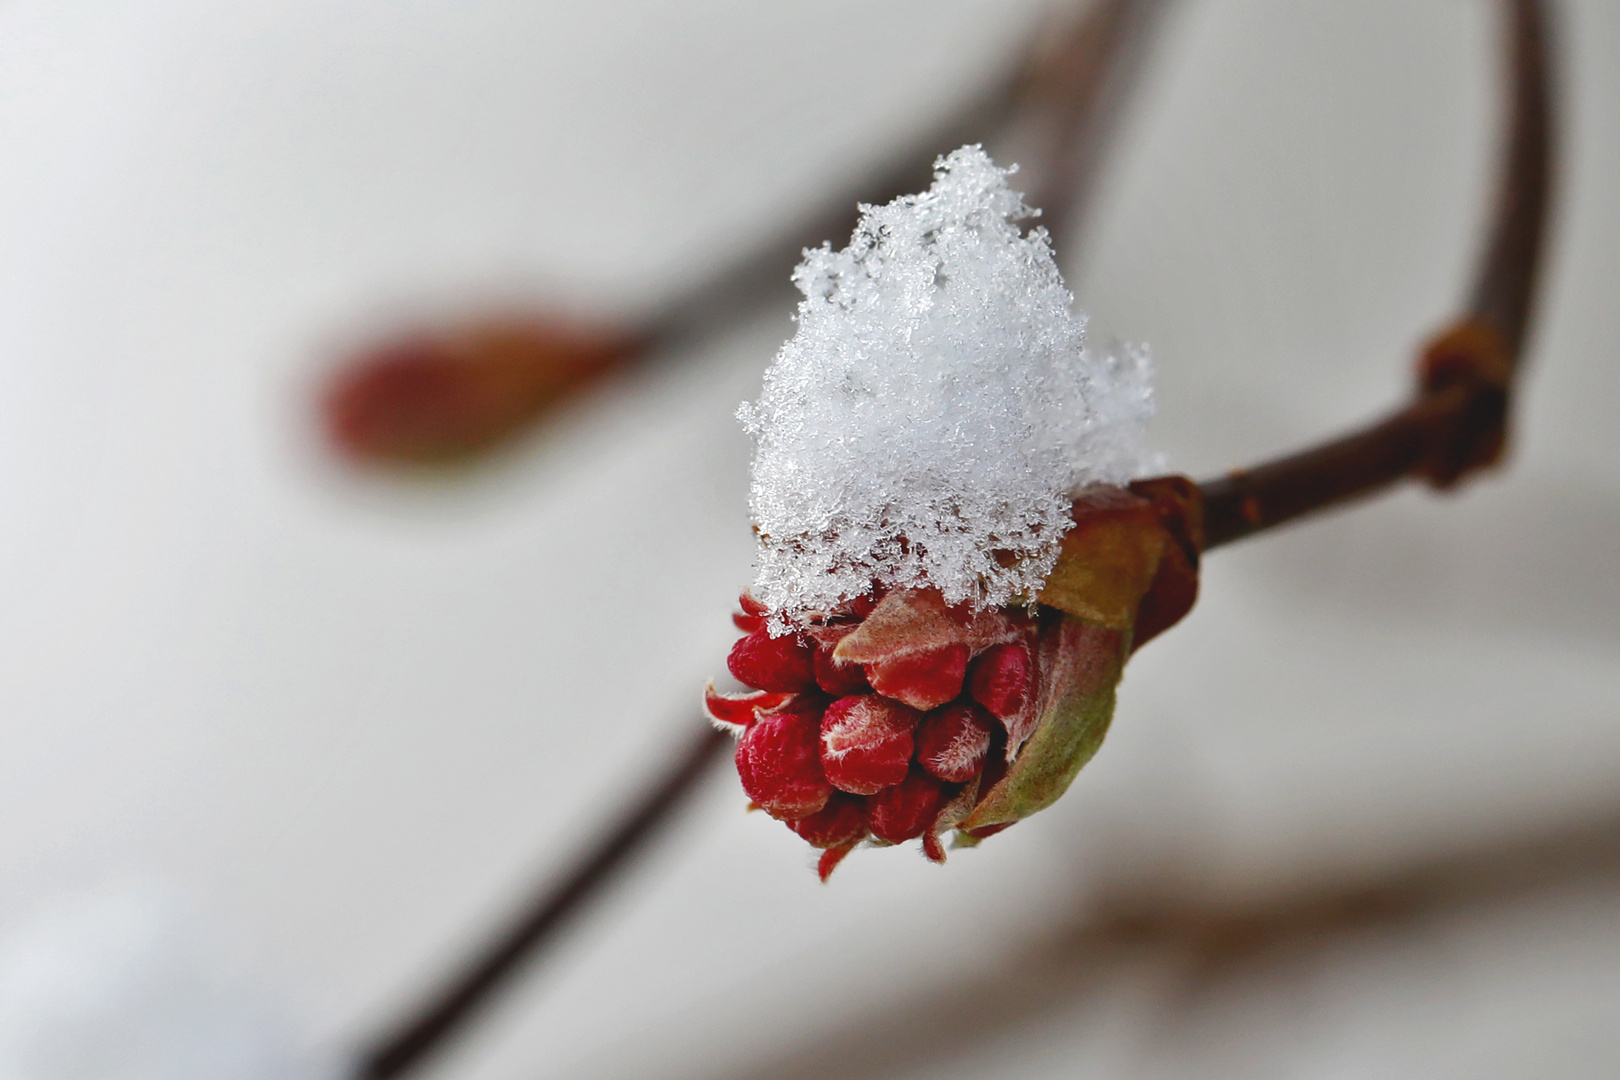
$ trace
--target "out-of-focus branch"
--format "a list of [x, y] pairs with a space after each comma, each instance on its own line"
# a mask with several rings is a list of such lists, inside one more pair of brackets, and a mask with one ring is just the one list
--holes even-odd
[[1041, 221], [1068, 260], [1076, 253], [1070, 233], [1089, 206], [1109, 144], [1140, 75], [1159, 26], [1170, 6], [1170, 0], [1098, 0], [1081, 11], [1052, 21], [1038, 42], [1015, 90], [1004, 131], [990, 146], [998, 160], [1018, 163], [1023, 170], [1017, 180], [1028, 204], [1042, 209]]
[[571, 872], [558, 882], [546, 884], [470, 961], [393, 1030], [387, 1032], [363, 1054], [357, 1075], [364, 1080], [384, 1080], [404, 1074], [436, 1048], [500, 987], [533, 950], [577, 913], [650, 840], [657, 828], [671, 817], [731, 741], [728, 735], [706, 728], [667, 765], [667, 770], [615, 826], [603, 834]]
[[1366, 429], [1338, 440], [1203, 484], [1206, 547], [1217, 547], [1325, 507], [1376, 492], [1406, 477], [1422, 478], [1437, 488], [1449, 488], [1469, 473], [1497, 462], [1504, 450], [1510, 398], [1530, 318], [1549, 211], [1554, 131], [1548, 5], [1544, 0], [1506, 0], [1506, 49], [1510, 93], [1498, 201], [1470, 302], [1463, 317], [1428, 346], [1419, 361], [1417, 394], [1410, 404]]
[[507, 443], [607, 376], [630, 369], [654, 353], [703, 332], [776, 291], [788, 295], [788, 272], [802, 248], [852, 231], [856, 202], [880, 203], [927, 186], [935, 155], [965, 143], [988, 142], [1003, 159], [1022, 164], [1029, 204], [1044, 207], [1044, 222], [1055, 235], [1068, 232], [1082, 208], [1115, 118], [1142, 60], [1155, 20], [1170, 0], [1092, 0], [1084, 5], [1061, 3], [1022, 57], [953, 115], [908, 135], [885, 167], [763, 237], [753, 255], [719, 266], [633, 325], [617, 326], [545, 311], [510, 311], [415, 328], [352, 356], [332, 374], [319, 406], [330, 445], [355, 463], [436, 463], [472, 460]]
[[1478, 911], [1496, 904], [1521, 902], [1584, 882], [1611, 883], [1620, 877], [1620, 807], [1583, 819], [1573, 819], [1514, 836], [1455, 843], [1440, 851], [1310, 887], [1224, 901], [1209, 900], [1210, 890], [1167, 865], [1162, 878], [1150, 877], [1074, 913], [1072, 921], [1030, 939], [1003, 964], [937, 980], [936, 988], [897, 997], [854, 1021], [844, 1016], [717, 1078], [721, 1080], [767, 1077], [777, 1080], [859, 1080], [927, 1070], [927, 1063], [981, 1052], [1092, 995], [1101, 995], [1142, 961], [1160, 961], [1180, 979], [1165, 986], [1164, 1005], [1188, 1008], [1212, 992], [1226, 989], [1271, 955], [1297, 955], [1369, 930], [1408, 935], [1426, 919]]

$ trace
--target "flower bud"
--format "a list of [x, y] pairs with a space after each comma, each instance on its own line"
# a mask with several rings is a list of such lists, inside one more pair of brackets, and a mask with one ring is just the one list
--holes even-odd
[[864, 799], [841, 792], [834, 792], [825, 806], [814, 814], [789, 822], [789, 827], [814, 847], [828, 849], [853, 845], [866, 837], [868, 832]]
[[776, 819], [790, 821], [809, 816], [824, 808], [833, 792], [820, 763], [820, 703], [814, 700], [797, 699], [779, 711], [759, 716], [740, 738], [735, 759], [744, 790], [755, 803]]
[[953, 783], [964, 783], [978, 777], [982, 772], [995, 721], [980, 705], [956, 703], [931, 712], [923, 720], [916, 733], [917, 762], [936, 778]]
[[813, 649], [798, 633], [773, 638], [765, 627], [760, 627], [735, 643], [728, 659], [728, 668], [739, 681], [763, 691], [794, 693], [814, 689]]
[[1028, 642], [1020, 641], [992, 647], [974, 661], [968, 684], [971, 697], [1003, 724], [1008, 735], [1008, 756], [1014, 755], [1033, 729], [1036, 717], [1035, 672], [1032, 649]]
[[813, 668], [816, 683], [826, 693], [838, 697], [868, 693], [872, 690], [861, 664], [839, 660], [833, 655], [837, 644], [854, 629], [854, 625], [844, 624], [817, 628], [809, 634], [815, 644]]
[[904, 705], [873, 694], [840, 698], [828, 707], [821, 722], [821, 762], [828, 780], [841, 791], [868, 796], [900, 782], [906, 775], [914, 750], [913, 731], [922, 717], [918, 712]]
[[868, 666], [868, 677], [874, 689], [884, 695], [921, 710], [931, 709], [949, 702], [960, 693], [966, 672], [970, 651], [966, 645], [952, 645], [938, 650], [906, 654], [890, 660], [876, 661]]
[[724, 696], [709, 686], [704, 706], [716, 724], [741, 735], [736, 762], [747, 794], [823, 853], [817, 866], [823, 879], [862, 840], [892, 845], [919, 838], [929, 859], [945, 861], [943, 834], [955, 830], [958, 845], [970, 846], [1055, 802], [1101, 745], [1113, 715], [1116, 687], [1139, 628], [1154, 634], [1183, 616], [1196, 595], [1200, 505], [1196, 486], [1174, 477], [1089, 492], [1073, 506], [1073, 528], [1062, 540], [1062, 555], [1031, 609], [951, 606], [933, 589], [896, 589], [844, 602], [775, 638], [766, 629], [782, 613], [766, 611], [745, 594], [739, 626], [748, 632], [732, 650], [729, 667], [753, 692]]
[[947, 801], [950, 791], [947, 785], [918, 767], [909, 772], [901, 782], [869, 798], [867, 804], [867, 822], [874, 836], [891, 844], [896, 844], [920, 837], [928, 830]]

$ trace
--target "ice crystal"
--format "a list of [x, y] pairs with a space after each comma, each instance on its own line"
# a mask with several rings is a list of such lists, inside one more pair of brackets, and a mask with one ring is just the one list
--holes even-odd
[[1023, 230], [1017, 223], [1035, 215], [980, 147], [968, 145], [938, 160], [932, 188], [881, 207], [865, 206], [848, 248], [807, 250], [792, 279], [803, 293], [796, 333], [778, 352], [757, 402], [743, 405], [738, 415], [756, 442], [750, 503], [761, 545], [754, 596], [773, 612], [773, 631], [880, 585], [936, 587], [951, 604], [999, 605], [1030, 598], [1051, 570], [1069, 520], [1070, 492], [1088, 484], [1126, 482], [1145, 466], [1144, 427], [1152, 411], [1147, 354], [1136, 348], [1102, 356], [1085, 348], [1085, 324], [1056, 266], [1045, 229]]

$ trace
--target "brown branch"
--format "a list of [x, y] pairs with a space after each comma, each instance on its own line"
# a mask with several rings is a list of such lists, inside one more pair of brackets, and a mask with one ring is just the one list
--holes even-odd
[[1543, 0], [1506, 0], [1509, 101], [1498, 203], [1466, 315], [1429, 345], [1419, 362], [1418, 393], [1409, 405], [1362, 431], [1305, 451], [1204, 483], [1206, 549], [1219, 546], [1326, 507], [1376, 492], [1404, 478], [1419, 477], [1440, 488], [1450, 487], [1468, 473], [1497, 462], [1505, 445], [1508, 408], [1530, 317], [1550, 202], [1553, 136], [1548, 4]]
[[496, 934], [479, 953], [399, 1025], [364, 1053], [356, 1075], [364, 1080], [388, 1080], [406, 1073], [447, 1041], [447, 1037], [490, 998], [506, 979], [612, 878], [678, 808], [731, 741], [728, 735], [707, 728], [668, 766], [665, 774], [612, 830], [608, 831], [564, 880], [544, 887], [527, 903], [521, 905], [515, 919]]
[[1125, 967], [1173, 956], [1180, 978], [1166, 987], [1162, 1000], [1171, 1019], [1235, 988], [1270, 956], [1301, 956], [1367, 932], [1409, 936], [1429, 919], [1465, 916], [1501, 904], [1519, 904], [1587, 882], [1608, 884], [1620, 877], [1620, 807], [1610, 806], [1588, 818], [1573, 818], [1512, 835], [1459, 840], [1432, 853], [1299, 888], [1228, 900], [1171, 861], [1152, 875], [1076, 909], [1056, 926], [1039, 927], [1003, 964], [978, 964], [865, 1010], [858, 1018], [842, 1015], [720, 1073], [714, 1080], [825, 1080], [873, 1080], [900, 1072], [927, 1076], [933, 1062], [948, 1062], [998, 1044], [1016, 1032], [1047, 1025], [1077, 1000], [1098, 999], [1093, 1016], [1118, 1003], [1100, 1000]]

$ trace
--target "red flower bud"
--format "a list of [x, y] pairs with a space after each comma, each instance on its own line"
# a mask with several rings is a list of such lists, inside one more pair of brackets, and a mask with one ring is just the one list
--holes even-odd
[[880, 839], [897, 844], [922, 836], [929, 829], [948, 800], [951, 788], [919, 768], [911, 771], [902, 782], [867, 798], [867, 821], [872, 833]]
[[1018, 715], [1030, 699], [1034, 673], [1032, 658], [1028, 646], [1020, 642], [994, 646], [975, 660], [968, 684], [971, 696], [997, 718], [1004, 721]]
[[903, 655], [891, 660], [873, 662], [867, 666], [867, 677], [875, 691], [918, 709], [925, 710], [934, 708], [953, 700], [961, 691], [971, 651], [967, 645], [953, 645], [937, 650]]
[[994, 725], [994, 719], [979, 705], [956, 703], [931, 712], [923, 720], [916, 733], [917, 762], [927, 771], [939, 779], [954, 783], [964, 783], [979, 775], [983, 768]]
[[1033, 730], [1036, 718], [1035, 684], [1036, 672], [1032, 651], [1026, 641], [993, 646], [974, 661], [967, 682], [969, 695], [1001, 722], [1008, 733], [1010, 750], [1015, 754]]
[[772, 639], [765, 627], [773, 616], [745, 592], [737, 624], [750, 632], [732, 650], [728, 666], [754, 693], [723, 695], [709, 687], [704, 704], [714, 722], [742, 734], [736, 761], [746, 793], [823, 853], [817, 866], [823, 880], [854, 846], [870, 837], [892, 845], [921, 837], [928, 858], [944, 861], [946, 833], [969, 846], [1052, 804], [1101, 745], [1112, 718], [1116, 688], [1139, 618], [1150, 631], [1183, 615], [1195, 594], [1198, 538], [1195, 506], [1181, 515], [1169, 497], [1198, 489], [1189, 482], [1151, 482], [1139, 494], [1099, 488], [1075, 503], [1073, 527], [1033, 609], [949, 607], [933, 588], [878, 590], [804, 619], [793, 633]]
[[813, 665], [816, 682], [823, 691], [837, 697], [868, 693], [872, 691], [861, 664], [839, 660], [834, 654], [837, 644], [857, 628], [852, 622], [834, 625], [814, 628], [808, 634], [816, 644]]
[[833, 792], [820, 764], [820, 700], [797, 699], [781, 710], [759, 716], [739, 740], [735, 759], [743, 788], [752, 800], [773, 817], [790, 821], [814, 814], [826, 805]]
[[852, 846], [866, 837], [868, 832], [866, 821], [864, 799], [835, 791], [823, 809], [806, 817], [789, 822], [789, 827], [814, 847], [827, 849]]
[[813, 650], [799, 633], [772, 638], [766, 629], [759, 628], [736, 642], [728, 658], [728, 668], [738, 680], [760, 690], [792, 693], [815, 689]]
[[906, 776], [914, 748], [913, 731], [921, 717], [917, 712], [903, 705], [872, 694], [840, 698], [828, 707], [821, 722], [821, 762], [828, 780], [838, 789], [855, 794], [869, 795], [901, 782]]

